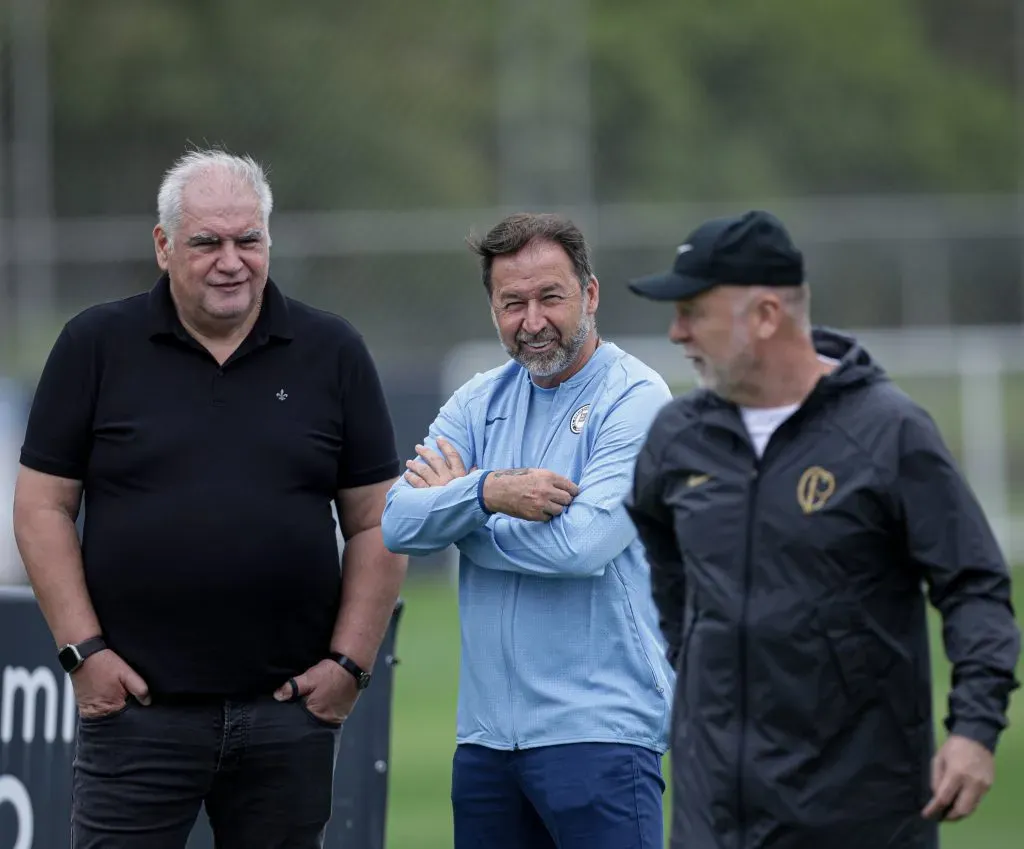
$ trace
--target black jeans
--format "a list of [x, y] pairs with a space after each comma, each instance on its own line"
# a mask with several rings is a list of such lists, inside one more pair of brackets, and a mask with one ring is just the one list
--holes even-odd
[[334, 768], [342, 730], [313, 716], [302, 701], [278, 703], [270, 696], [252, 701], [194, 705], [153, 704], [144, 707], [130, 698], [125, 709], [96, 719], [80, 719], [73, 778], [72, 849], [184, 849], [204, 801], [218, 849], [320, 849], [331, 811]]

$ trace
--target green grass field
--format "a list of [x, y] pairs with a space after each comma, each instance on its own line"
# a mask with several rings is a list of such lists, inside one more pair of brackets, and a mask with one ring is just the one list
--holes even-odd
[[[445, 581], [410, 578], [402, 595], [406, 602], [397, 637], [397, 654], [402, 662], [396, 666], [387, 849], [452, 849], [452, 832], [449, 793], [450, 767], [453, 750], [458, 653], [458, 625], [455, 589]], [[1011, 727], [1004, 733], [997, 759], [997, 781], [974, 817], [961, 823], [944, 826], [943, 849], [1007, 849], [1024, 844], [1024, 730], [1024, 690], [1011, 707]], [[944, 715], [945, 688], [950, 676], [939, 644], [935, 642], [936, 717]], [[1017, 570], [1018, 581], [1015, 587], [1018, 615], [1024, 608], [1024, 571]]]

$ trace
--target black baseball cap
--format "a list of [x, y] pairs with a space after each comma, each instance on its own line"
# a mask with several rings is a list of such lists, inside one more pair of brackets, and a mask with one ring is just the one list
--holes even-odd
[[796, 247], [781, 221], [769, 212], [752, 210], [740, 215], [711, 219], [693, 230], [679, 247], [671, 271], [631, 280], [627, 285], [634, 293], [653, 300], [672, 301], [690, 298], [719, 285], [795, 286], [804, 283], [804, 263], [802, 254]]

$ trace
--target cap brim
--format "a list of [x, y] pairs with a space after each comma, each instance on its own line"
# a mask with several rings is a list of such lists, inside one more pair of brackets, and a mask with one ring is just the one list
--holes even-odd
[[661, 301], [675, 301], [691, 298], [714, 287], [715, 283], [706, 279], [685, 276], [672, 272], [650, 275], [634, 279], [628, 282], [628, 288], [636, 294], [649, 299]]

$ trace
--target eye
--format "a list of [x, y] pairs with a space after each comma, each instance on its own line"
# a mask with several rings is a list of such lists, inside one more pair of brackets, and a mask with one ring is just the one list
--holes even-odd
[[546, 303], [551, 304], [561, 302], [563, 299], [560, 295], [550, 294], [545, 296], [543, 300]]

